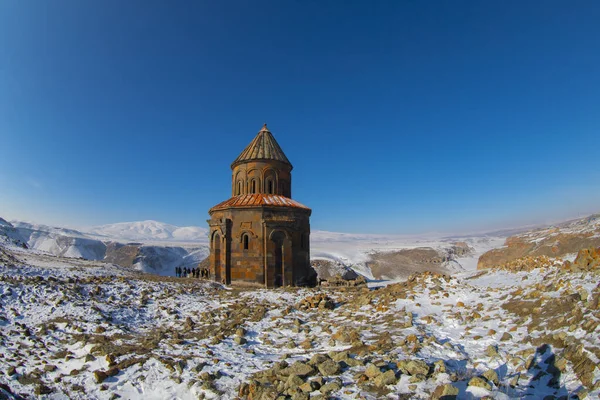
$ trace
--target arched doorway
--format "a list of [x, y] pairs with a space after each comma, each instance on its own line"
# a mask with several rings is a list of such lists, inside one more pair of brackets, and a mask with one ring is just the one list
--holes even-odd
[[216, 231], [213, 236], [212, 244], [213, 248], [214, 259], [214, 263], [213, 267], [215, 275], [215, 281], [221, 282], [221, 237]]
[[285, 277], [285, 267], [284, 256], [285, 252], [284, 250], [286, 235], [281, 231], [275, 231], [271, 236], [272, 247], [273, 251], [274, 263], [274, 277], [273, 286], [278, 287], [283, 286], [287, 284]]

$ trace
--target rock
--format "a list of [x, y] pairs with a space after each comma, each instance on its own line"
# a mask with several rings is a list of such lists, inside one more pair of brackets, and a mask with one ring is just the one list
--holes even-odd
[[373, 364], [369, 364], [366, 369], [365, 371], [365, 375], [370, 379], [373, 379], [381, 374], [381, 369]]
[[480, 377], [474, 377], [469, 380], [468, 385], [469, 386], [473, 386], [483, 388], [487, 390], [491, 390], [492, 388], [490, 384], [484, 379]]
[[234, 342], [239, 345], [242, 345], [247, 343], [246, 339], [243, 337], [239, 336], [235, 336], [234, 338]]
[[320, 388], [320, 392], [324, 394], [329, 394], [336, 391], [341, 389], [342, 387], [341, 383], [336, 380], [331, 382], [327, 383]]
[[304, 378], [308, 376], [313, 375], [316, 371], [312, 366], [300, 361], [298, 361], [290, 366], [281, 370], [280, 374], [284, 376], [294, 375], [298, 375], [300, 377]]
[[293, 389], [297, 388], [303, 384], [304, 384], [304, 380], [300, 377], [297, 375], [290, 375], [286, 381], [285, 387], [288, 389], [293, 388]]
[[85, 357], [85, 362], [91, 362], [96, 360], [96, 357], [91, 354], [87, 354]]
[[11, 365], [7, 368], [6, 373], [8, 376], [12, 376], [16, 374], [17, 372], [15, 367]]
[[358, 359], [354, 358], [348, 358], [342, 361], [347, 364], [349, 367], [364, 366], [364, 362]]
[[393, 370], [389, 370], [377, 376], [374, 380], [374, 384], [379, 387], [383, 387], [383, 386], [395, 384], [397, 381], [397, 379]]
[[330, 358], [326, 355], [322, 354], [316, 354], [312, 356], [308, 363], [313, 366], [316, 366], [320, 364], [329, 359]]
[[49, 372], [54, 372], [57, 368], [56, 366], [51, 364], [48, 364], [44, 366], [44, 371]]
[[438, 373], [446, 373], [446, 368], [445, 364], [443, 360], [439, 360], [435, 362], [434, 363], [434, 371]]
[[339, 363], [333, 360], [329, 360], [331, 359], [325, 361], [318, 365], [318, 369], [320, 373], [324, 376], [329, 376], [339, 374], [341, 369]]
[[319, 387], [321, 386], [318, 382], [314, 381], [308, 381], [310, 382], [306, 382], [299, 386], [300, 390], [306, 393], [310, 393], [321, 388]]
[[349, 358], [349, 354], [348, 351], [342, 351], [336, 353], [331, 356], [332, 359], [339, 362], [340, 361], [345, 361]]
[[[238, 390], [238, 397], [245, 397], [249, 395], [250, 391], [250, 384], [246, 383], [247, 382], [242, 382], [239, 387]], [[254, 389], [256, 388], [255, 386]]]
[[360, 334], [356, 328], [345, 326], [340, 328], [332, 335], [332, 339], [340, 342], [349, 344], [360, 340]]
[[94, 370], [94, 375], [96, 382], [97, 383], [101, 383], [108, 378], [108, 376], [105, 371], [100, 370], [96, 370], [95, 372]]
[[481, 375], [485, 378], [490, 382], [491, 382], [496, 386], [500, 385], [499, 384], [499, 378], [495, 370], [491, 369], [486, 371]]
[[445, 384], [437, 386], [432, 395], [430, 400], [455, 400], [459, 393], [459, 389], [451, 384]]
[[242, 327], [238, 327], [235, 333], [236, 336], [242, 337], [246, 335], [246, 330]]
[[429, 372], [429, 367], [424, 361], [420, 360], [412, 360], [407, 363], [405, 367], [408, 374], [413, 376], [418, 375], [420, 375], [427, 376]]
[[34, 391], [34, 393], [38, 396], [49, 394], [53, 392], [53, 389], [43, 384], [39, 384], [41, 385], [37, 385]]
[[308, 393], [300, 392], [296, 392], [296, 393], [292, 395], [291, 399], [294, 400], [309, 400], [310, 398], [310, 397]]
[[510, 333], [506, 332], [504, 332], [504, 333], [500, 339], [502, 341], [507, 341], [512, 339], [512, 335]]
[[105, 358], [108, 365], [110, 367], [114, 365], [116, 361], [115, 356], [111, 354], [107, 354]]
[[321, 293], [314, 296], [308, 297], [304, 299], [298, 303], [297, 308], [303, 310], [314, 308], [317, 308], [323, 310], [325, 309], [332, 310], [335, 308], [335, 304], [331, 298], [323, 293]]
[[499, 354], [497, 350], [497, 346], [491, 345], [489, 345], [486, 349], [486, 355], [487, 355], [492, 358], [500, 357], [499, 356]]

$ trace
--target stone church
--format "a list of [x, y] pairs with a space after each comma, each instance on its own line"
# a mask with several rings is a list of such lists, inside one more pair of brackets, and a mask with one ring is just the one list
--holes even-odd
[[292, 199], [292, 165], [265, 124], [252, 141], [232, 163], [232, 197], [209, 209], [210, 269], [210, 276], [216, 281], [228, 284], [238, 282], [257, 284], [267, 287], [313, 285], [316, 278], [310, 264], [310, 249], [309, 242], [311, 209]]

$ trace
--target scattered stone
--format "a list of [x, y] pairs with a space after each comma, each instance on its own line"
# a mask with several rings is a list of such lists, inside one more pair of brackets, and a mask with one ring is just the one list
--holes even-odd
[[374, 379], [375, 378], [381, 374], [381, 369], [373, 364], [369, 364], [366, 369], [365, 371], [365, 375], [370, 379]]
[[286, 381], [285, 387], [288, 389], [292, 388], [294, 389], [304, 384], [304, 381], [300, 376], [296, 375], [290, 375]]
[[101, 383], [105, 381], [108, 377], [108, 376], [105, 371], [100, 370], [96, 370], [98, 371], [94, 371], [94, 375], [96, 382], [97, 383]]
[[492, 388], [490, 384], [484, 379], [480, 377], [474, 377], [469, 380], [468, 385], [469, 386], [473, 386], [483, 388], [487, 390], [491, 390]]
[[280, 373], [282, 376], [297, 375], [300, 377], [304, 378], [308, 376], [312, 375], [316, 372], [314, 368], [310, 365], [300, 361], [298, 361], [290, 366], [281, 370]]
[[432, 395], [430, 400], [455, 400], [459, 393], [459, 389], [452, 384], [445, 384], [437, 386]]
[[320, 364], [329, 359], [330, 358], [326, 355], [322, 354], [316, 354], [312, 356], [308, 363], [312, 366], [316, 366]]
[[328, 383], [327, 383], [320, 388], [320, 392], [324, 394], [330, 394], [341, 389], [342, 387], [341, 383], [337, 380], [335, 380]]
[[491, 382], [496, 386], [500, 385], [499, 384], [499, 378], [495, 370], [491, 369], [486, 371], [481, 375], [485, 378], [490, 382]]
[[383, 386], [395, 384], [397, 380], [396, 376], [393, 370], [389, 370], [377, 376], [374, 380], [374, 384], [379, 387], [383, 387]]
[[234, 338], [234, 342], [239, 345], [242, 345], [247, 343], [247, 340], [243, 337], [239, 336], [235, 336]]
[[339, 374], [341, 370], [339, 363], [333, 360], [329, 359], [318, 365], [318, 369], [320, 373], [324, 376], [329, 376]]
[[486, 349], [486, 355], [487, 355], [492, 358], [500, 357], [499, 356], [499, 352], [498, 354], [497, 346], [491, 345], [489, 345]]

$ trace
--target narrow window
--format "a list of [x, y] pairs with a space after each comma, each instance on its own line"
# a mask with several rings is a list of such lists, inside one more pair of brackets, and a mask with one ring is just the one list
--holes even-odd
[[242, 182], [240, 181], [238, 181], [237, 190], [237, 195], [240, 195], [242, 191]]
[[243, 248], [244, 250], [248, 250], [249, 246], [249, 236], [246, 234], [244, 234], [243, 239]]
[[254, 194], [256, 193], [256, 181], [254, 180], [252, 180], [251, 192]]
[[268, 182], [268, 192], [269, 194], [273, 194], [273, 183], [270, 179]]

